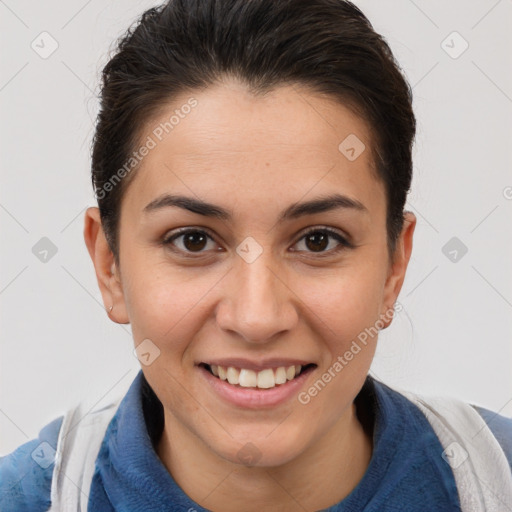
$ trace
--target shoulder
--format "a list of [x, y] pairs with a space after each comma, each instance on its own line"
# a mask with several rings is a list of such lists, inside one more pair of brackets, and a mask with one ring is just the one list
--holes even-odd
[[60, 416], [43, 427], [36, 438], [26, 442], [9, 454], [0, 457], [0, 511], [5, 512], [41, 512], [46, 511], [50, 508], [51, 502], [50, 498], [52, 477], [58, 436], [64, 416]]
[[[391, 387], [380, 381], [373, 379], [376, 387], [381, 394], [393, 399], [400, 397], [404, 398], [422, 411], [423, 414], [427, 417], [432, 428], [437, 424], [436, 432], [439, 436], [439, 430], [446, 428], [459, 433], [472, 432], [476, 427], [480, 433], [482, 426], [487, 426], [488, 436], [479, 436], [475, 441], [480, 448], [497, 448], [496, 441], [505, 457], [506, 463], [512, 471], [512, 419], [490, 410], [449, 396], [427, 395], [412, 392], [400, 387]], [[449, 437], [443, 435], [442, 438], [445, 442]], [[489, 452], [490, 460], [492, 460], [492, 456]]]
[[490, 410], [476, 405], [470, 404], [481, 416], [497, 440], [504, 452], [512, 471], [512, 419]]
[[[441, 482], [450, 495], [459, 498], [461, 510], [473, 510], [475, 502], [483, 504], [477, 510], [502, 510], [502, 503], [512, 503], [512, 420], [495, 412], [451, 396], [441, 395], [427, 395], [411, 392], [401, 388], [391, 388], [381, 383], [379, 387], [386, 396], [399, 406], [392, 409], [391, 416], [396, 415], [395, 408], [400, 416], [405, 411], [403, 420], [417, 429], [421, 428], [420, 437], [416, 436], [421, 448], [436, 469], [444, 472]], [[400, 407], [403, 401], [399, 396], [411, 403], [408, 407]], [[418, 410], [423, 416], [420, 421], [416, 421]], [[430, 442], [433, 433], [438, 442]], [[425, 480], [423, 469], [421, 478]], [[415, 406], [414, 412], [410, 406]], [[449, 467], [450, 474], [446, 475]], [[426, 425], [424, 418], [428, 421]]]

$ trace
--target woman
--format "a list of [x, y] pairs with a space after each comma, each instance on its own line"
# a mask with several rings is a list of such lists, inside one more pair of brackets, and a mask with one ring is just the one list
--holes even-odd
[[104, 70], [100, 112], [93, 145], [92, 178], [99, 206], [86, 210], [84, 235], [108, 314], [116, 323], [130, 323], [141, 370], [126, 395], [103, 409], [90, 412], [78, 407], [45, 427], [37, 438], [0, 460], [1, 510], [186, 511], [403, 510], [407, 511], [502, 510], [512, 509], [512, 420], [456, 400], [422, 397], [390, 388], [368, 375], [379, 333], [391, 323], [410, 257], [416, 217], [404, 207], [412, 176], [411, 148], [416, 130], [410, 89], [386, 43], [356, 6], [342, 0], [172, 0], [143, 14], [137, 25], [125, 35]]

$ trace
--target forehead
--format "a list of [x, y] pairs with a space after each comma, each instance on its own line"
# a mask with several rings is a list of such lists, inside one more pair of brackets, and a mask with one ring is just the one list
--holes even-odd
[[221, 202], [231, 208], [232, 204], [272, 208], [272, 204], [284, 206], [296, 201], [336, 191], [357, 199], [376, 215], [382, 214], [385, 200], [382, 184], [374, 178], [370, 132], [365, 121], [340, 103], [296, 86], [282, 86], [263, 96], [253, 96], [244, 85], [232, 80], [202, 90], [181, 94], [144, 125], [140, 140], [153, 146], [142, 159], [123, 201], [131, 211], [140, 213], [149, 202], [159, 195], [178, 191], [217, 203]]

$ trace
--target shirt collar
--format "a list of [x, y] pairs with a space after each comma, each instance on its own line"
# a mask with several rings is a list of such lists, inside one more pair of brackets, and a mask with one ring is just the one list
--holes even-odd
[[[173, 503], [173, 510], [183, 510], [194, 509], [199, 512], [208, 512], [188, 497], [177, 484], [159, 458], [155, 449], [163, 429], [163, 407], [140, 370], [120, 404], [107, 430], [97, 462], [99, 472], [107, 495], [116, 510], [130, 510], [134, 512], [143, 510], [160, 511], [168, 510], [168, 504]], [[355, 399], [357, 413], [365, 427], [371, 429], [373, 440], [373, 453], [368, 467], [362, 479], [349, 495], [340, 504], [343, 508], [336, 505], [326, 510], [352, 510], [351, 506], [359, 510], [377, 493], [383, 477], [392, 464], [396, 462], [398, 449], [405, 435], [404, 425], [411, 416], [415, 422], [422, 413], [404, 397], [381, 382], [368, 375], [360, 392]]]

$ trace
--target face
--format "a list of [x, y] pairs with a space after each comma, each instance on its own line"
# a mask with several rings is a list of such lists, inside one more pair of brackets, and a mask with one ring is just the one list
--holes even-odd
[[[135, 346], [145, 342], [141, 369], [165, 408], [166, 425], [192, 434], [214, 455], [239, 464], [246, 455], [259, 465], [273, 466], [285, 463], [312, 449], [316, 443], [346, 416], [367, 375], [376, 346], [377, 336], [367, 336], [365, 344], [358, 340], [366, 329], [389, 324], [392, 307], [400, 290], [410, 252], [415, 219], [410, 216], [398, 245], [396, 265], [388, 260], [386, 233], [386, 199], [383, 185], [371, 173], [371, 140], [366, 123], [341, 104], [296, 87], [282, 87], [263, 97], [252, 97], [240, 83], [227, 82], [181, 96], [148, 123], [141, 140], [153, 139], [156, 143], [143, 159], [122, 201], [120, 228], [120, 268], [114, 268], [115, 276], [107, 280], [101, 269], [110, 268], [111, 256], [92, 241], [91, 227], [86, 237], [107, 307], [114, 303], [113, 320], [131, 323]], [[169, 119], [176, 109], [180, 110], [179, 122], [158, 141], [155, 130]], [[165, 195], [184, 196], [190, 202], [166, 200]], [[224, 368], [232, 367], [228, 377], [239, 385], [222, 380]], [[342, 199], [329, 204], [320, 202], [335, 195]], [[180, 108], [192, 98], [197, 102], [193, 108]], [[301, 373], [292, 379], [295, 365], [301, 365]], [[285, 384], [281, 367], [289, 373]], [[214, 209], [192, 203], [205, 202]]]

